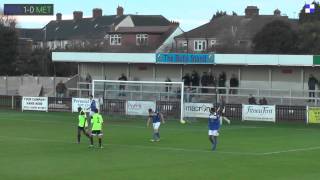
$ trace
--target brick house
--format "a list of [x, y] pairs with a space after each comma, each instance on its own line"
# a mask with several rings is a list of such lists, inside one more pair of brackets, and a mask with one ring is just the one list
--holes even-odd
[[177, 52], [200, 53], [214, 52], [221, 53], [252, 53], [252, 40], [257, 32], [259, 32], [263, 27], [265, 25], [275, 20], [281, 20], [290, 24], [293, 28], [297, 28], [298, 20], [289, 19], [288, 16], [282, 16], [280, 10], [276, 9], [273, 15], [259, 15], [259, 9], [255, 6], [248, 6], [245, 10], [245, 16], [232, 16], [228, 15], [216, 18], [214, 18], [209, 22], [203, 25], [182, 34], [176, 37], [175, 38], [177, 45], [173, 51]]
[[168, 51], [174, 47], [174, 37], [183, 33], [179, 26], [179, 23], [170, 21], [161, 15], [125, 15], [123, 7], [118, 7], [115, 15], [102, 15], [102, 9], [96, 8], [92, 10], [92, 17], [87, 18], [83, 18], [83, 11], [73, 11], [73, 19], [63, 20], [61, 12], [56, 14], [56, 20], [50, 21], [43, 29], [34, 29], [30, 30], [26, 29], [19, 29], [21, 38], [29, 38], [33, 40], [33, 48], [47, 48], [51, 50], [61, 51], [76, 50], [82, 51], [123, 52], [147, 52]]

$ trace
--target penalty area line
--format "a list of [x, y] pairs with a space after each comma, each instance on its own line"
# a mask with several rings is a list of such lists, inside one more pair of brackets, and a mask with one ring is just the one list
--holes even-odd
[[240, 152], [224, 151], [218, 151], [220, 150], [214, 151], [209, 150], [193, 149], [182, 148], [172, 147], [168, 147], [162, 146], [164, 147], [154, 146], [136, 145], [117, 144], [108, 143], [105, 145], [117, 146], [124, 147], [128, 147], [143, 148], [159, 150], [179, 151], [189, 152], [193, 152], [210, 153], [228, 154], [239, 155], [260, 155], [260, 153], [253, 153], [247, 152], [249, 153], [244, 152]]
[[280, 154], [293, 152], [297, 152], [308, 151], [319, 150], [320, 148], [320, 146], [317, 146], [313, 147], [303, 148], [291, 149], [278, 151], [274, 151], [262, 153], [259, 154], [263, 155], [267, 155]]
[[[227, 151], [223, 151], [219, 150], [219, 149], [215, 151], [200, 149], [193, 149], [174, 147], [168, 147], [164, 146], [158, 147], [160, 146], [139, 145], [119, 144], [109, 143], [105, 143], [105, 145], [123, 147], [128, 147], [144, 149], [152, 149], [159, 150], [176, 151], [189, 152], [210, 153], [226, 154], [235, 155], [240, 155], [259, 156], [274, 155], [279, 154], [308, 151], [320, 150], [320, 146], [317, 146], [305, 148], [300, 148], [284, 150], [277, 151], [263, 152], [245, 152]], [[0, 136], [0, 141], [12, 140], [23, 141], [35, 141], [39, 142], [58, 143], [70, 144], [74, 144], [76, 143], [70, 141], [64, 140], [58, 140], [50, 139], [36, 138], [22, 137], [4, 136]]]
[[[157, 146], [139, 145], [119, 144], [109, 143], [105, 143], [106, 146], [114, 146], [131, 148], [148, 149], [162, 150], [171, 151], [178, 151], [189, 152], [208, 153], [217, 153], [222, 154], [241, 155], [261, 155], [258, 153], [242, 152], [222, 151], [218, 151], [220, 150], [215, 151], [198, 149], [176, 148], [178, 147], [164, 147], [166, 146], [161, 147]], [[0, 136], [0, 141], [10, 140], [23, 141], [32, 141], [48, 143], [57, 143], [72, 144], [76, 144], [69, 141], [63, 140], [46, 139], [40, 138], [19, 137], [6, 136]]]

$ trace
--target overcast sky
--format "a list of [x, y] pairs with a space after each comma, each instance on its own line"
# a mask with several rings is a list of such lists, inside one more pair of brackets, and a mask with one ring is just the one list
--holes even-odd
[[[14, 4], [18, 3], [22, 4], [33, 3], [33, 4], [42, 3], [54, 4], [54, 13], [60, 12], [63, 14], [62, 19], [71, 19], [73, 11], [78, 10], [83, 11], [84, 17], [88, 17], [92, 16], [92, 8], [101, 8], [104, 15], [112, 15], [116, 13], [116, 9], [118, 5], [123, 6], [125, 14], [134, 14], [155, 15], [160, 14], [171, 20], [179, 21], [183, 30], [187, 31], [192, 29], [209, 21], [214, 13], [218, 10], [226, 11], [230, 14], [233, 10], [239, 15], [243, 15], [245, 7], [249, 5], [259, 6], [260, 14], [266, 14], [264, 15], [272, 14], [275, 9], [280, 9], [283, 15], [287, 15], [291, 18], [297, 18], [299, 13], [299, 12], [305, 3], [310, 3], [314, 0], [0, 0], [0, 7], [2, 10], [4, 4]], [[41, 28], [51, 20], [55, 19], [55, 15], [53, 16], [17, 16], [18, 24], [19, 27], [28, 28]]]

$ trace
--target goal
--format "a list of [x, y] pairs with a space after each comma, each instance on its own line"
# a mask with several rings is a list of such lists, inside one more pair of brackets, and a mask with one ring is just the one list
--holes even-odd
[[146, 116], [148, 112], [146, 111], [150, 108], [157, 110], [163, 113], [168, 116], [174, 116], [180, 120], [183, 120], [184, 114], [184, 86], [183, 82], [170, 82], [148, 81], [130, 81], [108, 80], [92, 80], [92, 95], [96, 98], [103, 99], [103, 106], [102, 110], [107, 113], [111, 114], [132, 115], [137, 115]]

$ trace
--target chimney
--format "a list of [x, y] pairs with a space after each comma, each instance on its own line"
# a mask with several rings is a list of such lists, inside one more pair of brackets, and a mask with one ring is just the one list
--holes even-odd
[[259, 8], [258, 10], [257, 6], [247, 6], [247, 8], [245, 10], [245, 16], [248, 17], [252, 17], [260, 15], [259, 14]]
[[92, 17], [95, 18], [103, 16], [102, 15], [102, 9], [98, 8], [94, 8], [92, 12]]
[[117, 16], [123, 16], [124, 11], [123, 7], [119, 6], [117, 8]]
[[179, 25], [180, 23], [176, 21], [170, 21], [170, 22], [169, 26], [174, 27], [180, 26]]
[[81, 20], [83, 16], [83, 12], [81, 11], [74, 11], [73, 14], [73, 20], [76, 21]]
[[56, 21], [58, 22], [62, 20], [62, 14], [61, 13], [57, 13], [56, 16]]
[[277, 8], [274, 12], [274, 16], [281, 16], [281, 11], [278, 9]]

